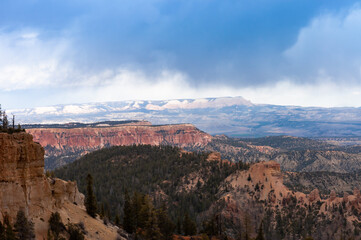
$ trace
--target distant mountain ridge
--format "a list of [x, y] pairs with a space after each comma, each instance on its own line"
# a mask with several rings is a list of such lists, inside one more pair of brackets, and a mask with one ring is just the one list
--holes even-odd
[[211, 134], [225, 134], [229, 136], [256, 137], [275, 135], [288, 135], [306, 137], [350, 137], [361, 136], [361, 108], [332, 108], [285, 106], [254, 104], [241, 97], [227, 97], [221, 98], [187, 99], [152, 101], [126, 101], [98, 103], [61, 105], [28, 109], [14, 109], [7, 112], [14, 114], [20, 123], [34, 124], [80, 122], [86, 123], [106, 121], [146, 120], [156, 124], [174, 124], [187, 122], [193, 124], [198, 128]]
[[61, 125], [41, 125], [37, 128], [29, 128], [25, 130], [33, 136], [35, 141], [40, 143], [45, 148], [45, 168], [52, 169], [73, 161], [79, 157], [92, 151], [111, 146], [148, 144], [151, 145], [169, 145], [183, 147], [195, 147], [205, 145], [212, 140], [212, 136], [198, 129], [190, 124], [158, 125], [151, 125], [151, 123], [143, 121], [130, 121], [126, 122], [104, 122], [89, 124], [74, 123]]

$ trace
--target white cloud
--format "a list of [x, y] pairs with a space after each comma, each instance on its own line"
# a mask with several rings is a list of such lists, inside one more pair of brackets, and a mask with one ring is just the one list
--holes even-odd
[[284, 55], [290, 64], [292, 74], [301, 81], [317, 81], [321, 78], [341, 83], [360, 82], [361, 78], [360, 67], [361, 69], [361, 46], [360, 42], [361, 36], [361, 6], [357, 4], [348, 10], [337, 13], [330, 13], [324, 14], [313, 19], [309, 25], [300, 30], [297, 40], [294, 45], [285, 51]]
[[38, 31], [29, 29], [22, 29], [24, 30], [10, 31], [0, 30], [0, 90], [10, 91], [12, 90], [33, 88], [45, 86], [55, 85], [62, 81], [62, 77], [66, 76], [67, 68], [66, 64], [62, 62], [62, 58], [68, 47], [68, 42], [63, 39], [41, 39]]
[[361, 85], [352, 85], [323, 81], [317, 83], [307, 84], [298, 84], [285, 80], [274, 85], [255, 88], [240, 89], [239, 94], [252, 101], [253, 103], [283, 105], [308, 106], [335, 107], [345, 107], [343, 106], [357, 107], [361, 107]]

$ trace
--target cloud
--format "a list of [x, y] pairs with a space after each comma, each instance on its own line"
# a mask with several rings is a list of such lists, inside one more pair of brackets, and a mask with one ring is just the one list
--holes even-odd
[[295, 44], [284, 52], [285, 57], [289, 68], [288, 72], [290, 76], [293, 76], [295, 80], [303, 82], [315, 82], [325, 80], [342, 83], [356, 83], [361, 84], [361, 47], [360, 43], [361, 35], [361, 8], [358, 3], [346, 11], [341, 11], [337, 13], [326, 13], [313, 19], [309, 25], [300, 30]]
[[25, 29], [10, 31], [0, 30], [0, 90], [10, 91], [15, 90], [50, 86], [54, 86], [63, 83], [64, 77], [66, 78], [68, 70], [66, 64], [63, 60], [64, 54], [67, 50], [69, 44], [67, 40], [59, 38], [55, 39], [42, 39], [39, 31], [32, 29]]
[[349, 84], [337, 83], [325, 80], [315, 83], [298, 83], [288, 80], [284, 80], [274, 84], [257, 87], [253, 87], [238, 89], [238, 93], [247, 99], [251, 100], [253, 103], [264, 104], [284, 105], [303, 106], [307, 107], [311, 106], [326, 107], [343, 107], [347, 106], [352, 107], [361, 107], [361, 84]]
[[[15, 15], [6, 22], [6, 14], [0, 11], [0, 102], [17, 107], [26, 104], [38, 105], [135, 99], [157, 99], [196, 98], [230, 96], [243, 96], [257, 103], [265, 103], [326, 106], [357, 105], [361, 96], [361, 46], [358, 42], [361, 37], [361, 7], [355, 4], [349, 9], [326, 11], [321, 14], [317, 10], [326, 8], [317, 1], [295, 1], [287, 4], [280, 0], [272, 2], [263, 0], [261, 6], [250, 1], [167, 1], [163, 0], [110, 2], [77, 0], [50, 4], [41, 0], [30, 9], [37, 9], [36, 15]], [[300, 6], [304, 6], [306, 10], [289, 15]], [[334, 9], [339, 9], [338, 1], [329, 1], [329, 5], [338, 5]], [[15, 4], [8, 11], [22, 7]], [[50, 20], [49, 14], [54, 15]]]

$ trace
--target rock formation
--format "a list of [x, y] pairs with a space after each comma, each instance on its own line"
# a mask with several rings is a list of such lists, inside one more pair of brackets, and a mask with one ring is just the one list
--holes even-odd
[[84, 197], [79, 191], [75, 182], [67, 182], [60, 179], [54, 179], [46, 178], [44, 174], [44, 151], [40, 144], [33, 142], [33, 138], [30, 134], [24, 133], [18, 133], [12, 134], [0, 133], [0, 221], [5, 215], [9, 216], [11, 221], [15, 220], [18, 210], [23, 209], [27, 215], [35, 224], [36, 235], [37, 239], [42, 239], [46, 237], [48, 226], [48, 220], [52, 212], [59, 211], [65, 224], [69, 222], [76, 223], [82, 221], [94, 230], [89, 230], [89, 239], [96, 235], [95, 231], [106, 236], [110, 236], [115, 239], [117, 230], [105, 228], [103, 224], [97, 224], [97, 220], [89, 218], [85, 211], [83, 203]]
[[[247, 233], [252, 236], [256, 236], [259, 225], [263, 220], [268, 232], [268, 236], [273, 233], [275, 239], [300, 239], [301, 235], [294, 235], [290, 229], [284, 232], [285, 236], [277, 235], [280, 228], [279, 223], [277, 219], [283, 219], [285, 225], [281, 227], [287, 229], [291, 227], [294, 221], [302, 226], [304, 230], [310, 231], [315, 239], [334, 239], [342, 234], [344, 230], [340, 226], [344, 225], [348, 232], [359, 231], [355, 224], [361, 224], [361, 198], [360, 191], [356, 189], [353, 195], [346, 194], [342, 197], [337, 197], [336, 192], [332, 190], [328, 198], [321, 198], [318, 189], [314, 189], [311, 193], [307, 195], [301, 192], [294, 192], [288, 189], [283, 183], [283, 175], [280, 169], [280, 164], [274, 161], [255, 163], [246, 171], [239, 171], [231, 175], [225, 180], [224, 185], [219, 191], [220, 199], [203, 215], [208, 218], [218, 214], [222, 214], [226, 231], [231, 232], [235, 238], [241, 234], [237, 229], [245, 229], [245, 224], [255, 227]], [[323, 231], [315, 231], [314, 226], [311, 222]], [[231, 229], [226, 226], [238, 226]]]
[[[105, 127], [69, 128], [38, 128], [28, 129], [27, 132], [33, 135], [35, 141], [40, 143], [45, 149], [45, 153], [49, 158], [53, 157], [57, 157], [58, 162], [54, 164], [54, 162], [49, 162], [46, 167], [53, 168], [73, 160], [78, 157], [91, 151], [110, 146], [141, 144], [159, 145], [164, 144], [182, 147], [205, 145], [212, 140], [212, 136], [198, 129], [190, 124], [168, 125], [155, 126], [147, 124], [143, 125], [126, 124], [117, 126]], [[61, 157], [73, 156], [69, 161], [61, 162]]]

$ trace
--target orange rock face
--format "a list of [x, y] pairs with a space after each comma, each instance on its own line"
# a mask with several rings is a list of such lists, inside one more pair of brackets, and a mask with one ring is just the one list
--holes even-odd
[[[30, 134], [22, 133], [8, 134], [4, 133], [0, 133], [0, 221], [5, 215], [9, 215], [10, 219], [14, 220], [18, 211], [22, 208], [30, 219], [36, 219], [42, 218], [47, 219], [51, 212], [62, 208], [65, 202], [75, 203], [79, 206], [83, 206], [83, 195], [79, 193], [75, 182], [68, 182], [58, 179], [47, 179], [44, 175], [44, 151], [40, 144], [34, 143]], [[37, 228], [37, 221], [35, 221], [35, 228]]]
[[33, 135], [35, 141], [40, 143], [45, 149], [46, 156], [58, 156], [79, 153], [84, 154], [94, 150], [109, 146], [130, 145], [136, 144], [165, 145], [173, 145], [181, 147], [206, 145], [213, 138], [208, 134], [199, 130], [191, 124], [180, 124], [178, 125], [165, 125], [161, 126], [141, 125], [123, 125], [111, 127], [77, 128], [70, 129], [56, 128], [48, 128], [28, 129], [27, 132]]
[[24, 133], [18, 133], [12, 134], [0, 133], [0, 221], [3, 221], [3, 216], [8, 215], [13, 223], [17, 213], [20, 209], [24, 210], [27, 216], [34, 224], [36, 239], [40, 240], [47, 239], [48, 223], [51, 213], [58, 211], [64, 223], [76, 223], [83, 222], [88, 231], [86, 239], [117, 239], [117, 228], [105, 226], [101, 220], [92, 218], [87, 215], [84, 205], [84, 195], [79, 192], [76, 183], [55, 178], [51, 179], [44, 176], [44, 151], [40, 144], [33, 142], [33, 138], [30, 134]]

